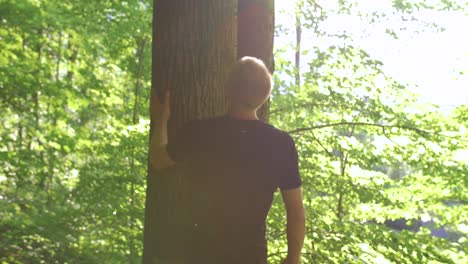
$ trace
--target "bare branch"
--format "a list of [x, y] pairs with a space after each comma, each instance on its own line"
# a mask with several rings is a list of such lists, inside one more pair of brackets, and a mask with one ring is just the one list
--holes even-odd
[[302, 128], [298, 128], [287, 132], [291, 134], [297, 133], [318, 129], [330, 127], [343, 126], [370, 126], [384, 128], [397, 128], [409, 130], [414, 131], [420, 134], [428, 135], [431, 134], [435, 134], [435, 132], [426, 131], [421, 129], [409, 126], [401, 125], [388, 125], [372, 123], [358, 122], [340, 122], [336, 123], [332, 123], [319, 125], [308, 127]]
[[324, 152], [328, 154], [328, 156], [333, 157], [333, 153], [329, 151], [328, 150], [328, 149], [324, 147], [320, 140], [316, 137], [312, 130], [310, 131], [312, 136], [313, 140], [317, 142], [320, 147], [324, 150]]

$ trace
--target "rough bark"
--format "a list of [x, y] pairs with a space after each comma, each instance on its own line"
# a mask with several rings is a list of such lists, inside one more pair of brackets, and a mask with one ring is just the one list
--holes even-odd
[[[236, 0], [155, 0], [154, 5], [153, 28], [153, 47], [152, 90], [151, 107], [157, 107], [155, 103], [166, 89], [171, 90], [171, 118], [169, 122], [169, 141], [172, 134], [186, 122], [193, 119], [206, 118], [223, 114], [225, 110], [224, 85], [229, 69], [236, 61], [236, 19], [235, 15], [236, 5]], [[183, 263], [183, 243], [185, 239], [184, 232], [187, 209], [186, 204], [189, 184], [178, 165], [164, 171], [156, 171], [148, 164], [147, 192], [145, 218], [143, 263], [156, 263], [155, 258], [171, 259], [169, 263]], [[154, 133], [156, 121], [152, 116], [150, 133]]]
[[[263, 60], [272, 74], [274, 70], [273, 50], [274, 28], [274, 0], [238, 0], [238, 20], [237, 51], [238, 58], [245, 56], [252, 56]], [[268, 122], [269, 108], [269, 102], [268, 100], [257, 113], [260, 119]]]

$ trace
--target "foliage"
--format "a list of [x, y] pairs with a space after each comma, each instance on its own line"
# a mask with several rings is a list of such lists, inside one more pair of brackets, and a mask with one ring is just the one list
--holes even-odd
[[[5, 263], [141, 263], [145, 183], [148, 137], [151, 43], [151, 1], [116, 1], [0, 0], [0, 103], [3, 110], [0, 115], [0, 262]], [[276, 60], [275, 89], [272, 100], [271, 123], [292, 133], [299, 148], [304, 197], [308, 218], [308, 228], [302, 263], [467, 263], [467, 184], [468, 164], [465, 160], [468, 142], [468, 106], [460, 106], [449, 115], [440, 114], [436, 106], [422, 104], [401, 84], [385, 74], [382, 64], [360, 47], [352, 44], [352, 35], [336, 36], [336, 45], [307, 47], [303, 52], [302, 84], [298, 87], [292, 79], [296, 70], [285, 55], [293, 48], [278, 49]], [[357, 1], [338, 1], [338, 10], [326, 10], [315, 1], [304, 1], [297, 9], [304, 27], [312, 29], [318, 37], [329, 33], [321, 26], [329, 15], [347, 13], [372, 21], [383, 18], [381, 13], [357, 13]], [[276, 264], [286, 255], [285, 216], [280, 198], [277, 194], [268, 219], [269, 261]], [[393, 1], [394, 10], [411, 16], [415, 9], [466, 10], [466, 6], [456, 1], [436, 1], [428, 5], [423, 1]], [[390, 222], [402, 220], [413, 224], [401, 232], [390, 228]], [[440, 227], [446, 230], [447, 238], [434, 237], [430, 232]], [[430, 220], [433, 227], [420, 226], [420, 220]], [[282, 34], [284, 26], [278, 25], [278, 34]]]
[[0, 2], [0, 102], [2, 106], [1, 122], [0, 211], [0, 263], [102, 263], [139, 262], [142, 249], [142, 235], [145, 181], [150, 77], [151, 1], [48, 1], [9, 0]]
[[[290, 78], [297, 70], [287, 57], [287, 50], [277, 50], [275, 88], [273, 96], [271, 122], [293, 134], [300, 153], [300, 163], [303, 180], [303, 194], [308, 216], [307, 238], [304, 250], [303, 263], [465, 263], [468, 259], [466, 254], [467, 194], [466, 176], [468, 171], [467, 162], [460, 158], [462, 152], [466, 154], [468, 143], [466, 135], [466, 106], [460, 106], [449, 116], [440, 113], [437, 106], [420, 103], [404, 86], [385, 74], [382, 62], [374, 59], [364, 50], [354, 44], [352, 35], [330, 36], [335, 39], [329, 42], [334, 44], [327, 47], [316, 45], [302, 51], [306, 65], [301, 68], [303, 84], [299, 85]], [[269, 217], [271, 258], [275, 263], [285, 256], [286, 250], [284, 226], [276, 224], [285, 221], [280, 199], [276, 199]], [[333, 15], [334, 10], [320, 10], [306, 1], [300, 8], [307, 10], [297, 13], [307, 19], [310, 13], [322, 14], [312, 23], [302, 23], [307, 28], [313, 28], [314, 39], [330, 35], [322, 30], [319, 23], [325, 23], [327, 17]], [[337, 11], [353, 14], [356, 8], [343, 4]], [[444, 238], [435, 237], [436, 232], [447, 233]], [[403, 223], [398, 230], [392, 223]], [[364, 19], [370, 17], [361, 13]]]

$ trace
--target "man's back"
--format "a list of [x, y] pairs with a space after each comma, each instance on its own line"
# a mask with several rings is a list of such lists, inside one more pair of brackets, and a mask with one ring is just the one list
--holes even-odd
[[227, 116], [208, 120], [192, 122], [183, 129], [168, 143], [167, 127], [170, 114], [170, 93], [166, 90], [164, 99], [159, 105], [152, 107], [153, 115], [158, 121], [155, 131], [151, 137], [150, 158], [152, 166], [156, 169], [166, 168], [184, 160], [187, 170], [186, 174], [191, 181], [191, 216], [187, 220], [191, 239], [188, 241], [189, 263], [220, 263], [253, 264], [266, 263], [265, 218], [271, 206], [274, 191], [279, 187], [286, 208], [288, 252], [282, 264], [298, 264], [305, 235], [305, 214], [303, 206], [296, 150], [293, 141], [289, 135], [257, 120], [257, 110], [268, 100], [272, 90], [272, 77], [268, 69], [261, 60], [251, 57], [243, 57], [235, 64], [228, 77], [225, 89], [227, 108]]
[[[264, 263], [266, 258], [265, 220], [272, 203], [273, 194], [279, 186], [282, 190], [297, 188], [301, 185], [297, 162], [297, 154], [294, 143], [288, 134], [258, 120], [237, 119], [225, 116], [217, 118], [192, 122], [179, 132], [175, 139], [170, 140], [167, 150], [173, 160], [186, 162], [187, 174], [190, 179], [192, 192], [191, 207], [191, 217], [188, 224], [192, 239], [189, 244], [192, 263], [208, 263], [210, 257], [214, 264], [217, 258], [222, 259], [221, 263], [227, 263], [227, 258], [235, 263]], [[247, 262], [248, 258], [253, 262]]]

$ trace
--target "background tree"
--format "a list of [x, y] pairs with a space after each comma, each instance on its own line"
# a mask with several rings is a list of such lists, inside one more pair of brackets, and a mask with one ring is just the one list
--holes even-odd
[[[274, 36], [274, 29], [275, 25], [274, 18], [274, 0], [257, 0], [253, 1], [249, 0], [238, 0], [238, 16], [237, 25], [238, 29], [237, 44], [237, 58], [239, 59], [245, 56], [252, 56], [263, 60], [272, 74], [274, 70], [273, 48]], [[269, 113], [269, 102], [268, 100], [257, 112], [258, 117], [262, 120], [267, 121]]]

